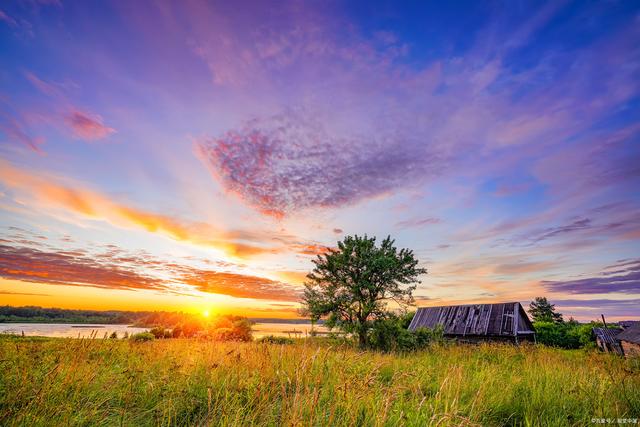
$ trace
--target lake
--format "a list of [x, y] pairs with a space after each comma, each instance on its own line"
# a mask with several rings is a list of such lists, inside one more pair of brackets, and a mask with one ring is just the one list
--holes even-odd
[[[103, 338], [105, 335], [110, 336], [115, 331], [120, 338], [124, 336], [125, 332], [132, 334], [148, 330], [149, 328], [132, 327], [128, 325], [118, 324], [63, 324], [41, 323], [0, 323], [0, 333], [6, 333], [19, 335], [23, 333], [27, 336], [61, 337], [74, 338], [87, 338], [94, 334], [98, 338]], [[258, 322], [253, 325], [253, 334], [254, 338], [260, 338], [264, 336], [271, 335], [277, 336], [304, 337], [308, 335], [311, 329], [311, 323], [276, 323]], [[318, 332], [322, 333], [327, 331], [325, 327], [316, 325], [314, 328]]]

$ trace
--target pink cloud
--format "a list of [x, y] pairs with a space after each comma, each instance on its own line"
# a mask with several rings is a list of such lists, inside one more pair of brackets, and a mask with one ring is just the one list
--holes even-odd
[[428, 217], [423, 218], [416, 218], [400, 221], [396, 223], [396, 227], [403, 228], [419, 228], [424, 226], [437, 224], [441, 222], [440, 218]]
[[104, 124], [101, 116], [76, 110], [67, 117], [67, 122], [76, 137], [86, 140], [97, 140], [105, 138], [116, 132], [116, 130]]
[[0, 113], [0, 132], [4, 133], [8, 140], [19, 142], [33, 151], [40, 154], [43, 153], [41, 146], [45, 141], [43, 137], [30, 135], [21, 122], [15, 117], [6, 114]]

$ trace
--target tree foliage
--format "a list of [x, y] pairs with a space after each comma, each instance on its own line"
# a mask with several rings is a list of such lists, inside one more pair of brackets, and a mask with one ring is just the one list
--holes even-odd
[[394, 302], [403, 308], [414, 303], [412, 294], [419, 276], [426, 273], [426, 269], [418, 267], [418, 261], [410, 249], [397, 249], [390, 237], [385, 238], [378, 247], [375, 237], [346, 236], [343, 241], [339, 242], [337, 248], [317, 257], [313, 262], [315, 267], [307, 276], [303, 300], [303, 312], [311, 317], [313, 321], [322, 318], [326, 319], [325, 325], [330, 328], [337, 327], [345, 332], [355, 334], [358, 338], [360, 346], [366, 347], [368, 343], [368, 333], [374, 321], [384, 319], [389, 313], [389, 303]]
[[563, 322], [562, 314], [555, 311], [555, 305], [548, 302], [547, 297], [536, 297], [530, 304], [528, 310], [534, 322], [549, 322], [558, 323]]
[[533, 323], [536, 331], [537, 342], [549, 346], [567, 349], [592, 348], [595, 347], [595, 339], [592, 333], [593, 327], [603, 327], [602, 323], [597, 322], [593, 322], [581, 324], [575, 321], [571, 322], [560, 322], [538, 321]]

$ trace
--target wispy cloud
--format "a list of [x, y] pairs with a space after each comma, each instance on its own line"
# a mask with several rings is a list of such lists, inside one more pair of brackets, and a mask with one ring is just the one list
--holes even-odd
[[381, 135], [375, 138], [347, 134], [339, 136], [335, 135], [312, 115], [304, 111], [289, 111], [269, 118], [246, 123], [242, 129], [231, 131], [220, 138], [208, 138], [200, 141], [198, 146], [201, 156], [215, 175], [231, 193], [239, 195], [249, 204], [266, 214], [278, 217], [310, 207], [336, 207], [374, 196], [397, 187], [400, 183], [426, 172], [430, 164], [419, 146], [399, 146], [399, 141], [395, 141], [388, 136]]
[[[593, 49], [575, 51], [571, 57], [551, 48], [525, 67], [513, 69], [509, 56], [529, 42], [531, 36], [560, 9], [552, 6], [542, 15], [537, 14], [512, 34], [504, 34], [504, 39], [515, 40], [505, 49], [480, 41], [462, 57], [443, 58], [420, 67], [408, 67], [405, 60], [410, 48], [393, 38], [366, 38], [351, 28], [350, 37], [335, 38], [336, 28], [314, 15], [304, 14], [305, 22], [314, 24], [297, 34], [287, 23], [267, 34], [236, 32], [231, 15], [222, 28], [224, 44], [206, 44], [207, 57], [217, 85], [234, 84], [220, 75], [252, 75], [248, 90], [263, 94], [286, 84], [287, 99], [270, 114], [261, 113], [220, 135], [201, 138], [198, 144], [201, 157], [223, 187], [262, 213], [280, 217], [312, 207], [336, 208], [399, 190], [408, 190], [440, 178], [457, 174], [468, 176], [492, 168], [502, 171], [515, 166], [529, 153], [545, 150], [553, 160], [540, 159], [535, 176], [542, 182], [552, 182], [554, 187], [564, 187], [570, 174], [575, 182], [587, 182], [593, 175], [593, 162], [599, 163], [600, 186], [637, 175], [630, 160], [628, 170], [612, 175], [629, 137], [616, 143], [605, 145], [585, 136], [593, 123], [606, 120], [613, 109], [637, 95], [636, 75], [640, 65], [638, 49], [628, 42], [638, 37], [634, 26], [621, 27], [616, 33], [596, 42], [603, 57], [594, 62]], [[578, 167], [566, 169], [567, 155], [578, 152]], [[308, 81], [298, 77], [322, 74], [322, 85], [310, 85]], [[230, 58], [226, 50], [247, 52], [245, 56]], [[519, 189], [504, 187], [497, 192], [502, 195]], [[228, 65], [233, 72], [220, 72]], [[563, 144], [575, 137], [578, 142]], [[298, 40], [308, 41], [298, 48]]]
[[0, 10], [0, 21], [2, 21], [12, 27], [16, 27], [18, 26], [18, 22], [13, 18], [6, 13], [4, 11]]
[[68, 93], [70, 88], [78, 89], [76, 85], [70, 82], [54, 82], [43, 79], [30, 70], [23, 73], [24, 77], [38, 92], [38, 101], [36, 107], [17, 107], [8, 99], [0, 98], [4, 104], [0, 116], [0, 129], [10, 141], [21, 143], [36, 152], [42, 153], [45, 140], [43, 136], [32, 136], [35, 128], [50, 130], [56, 130], [63, 134], [70, 134], [77, 139], [88, 141], [102, 140], [116, 133], [115, 129], [105, 124], [102, 116], [77, 107], [71, 99]]
[[100, 262], [87, 255], [82, 256], [77, 253], [49, 252], [27, 247], [16, 247], [4, 245], [0, 245], [0, 276], [9, 279], [52, 284], [86, 286], [114, 289], [136, 289], [161, 290], [167, 288], [160, 281], [139, 273], [122, 267], [118, 264]]
[[104, 125], [102, 118], [98, 115], [91, 114], [77, 110], [71, 112], [67, 119], [68, 123], [76, 137], [86, 140], [97, 140], [105, 138], [116, 132], [113, 128]]
[[0, 181], [4, 184], [27, 193], [43, 204], [66, 209], [74, 213], [93, 219], [103, 220], [115, 225], [145, 230], [149, 232], [163, 234], [173, 239], [217, 248], [232, 256], [245, 257], [270, 251], [272, 248], [259, 246], [237, 242], [227, 238], [227, 232], [215, 228], [207, 224], [181, 220], [170, 216], [155, 213], [140, 209], [118, 202], [103, 194], [91, 190], [80, 188], [74, 188], [43, 177], [25, 172], [14, 167], [7, 163], [3, 163], [0, 173]]
[[[0, 249], [0, 278], [55, 285], [84, 286], [116, 290], [147, 290], [170, 293], [192, 294], [196, 291], [200, 292], [227, 295], [231, 297], [294, 302], [299, 300], [301, 293], [300, 287], [257, 276], [232, 272], [203, 269], [180, 263], [164, 261], [146, 254], [129, 253], [119, 249], [102, 252], [90, 252], [84, 249], [64, 250], [37, 248], [32, 246], [8, 245], [1, 244]], [[13, 294], [28, 295], [23, 293], [9, 292]]]
[[229, 273], [197, 270], [193, 270], [181, 279], [187, 284], [194, 287], [201, 292], [215, 293], [229, 295], [238, 298], [248, 298], [283, 301], [299, 301], [302, 295], [301, 288], [259, 277]]
[[400, 221], [396, 223], [396, 227], [401, 228], [420, 228], [428, 225], [432, 225], [440, 223], [442, 221], [438, 218], [430, 217], [424, 218], [416, 218]]
[[246, 230], [225, 230], [204, 222], [192, 221], [161, 214], [138, 208], [116, 200], [102, 193], [80, 187], [76, 187], [58, 182], [56, 178], [46, 177], [20, 170], [5, 162], [1, 162], [0, 182], [11, 188], [20, 190], [24, 194], [28, 194], [43, 206], [57, 207], [91, 219], [102, 220], [117, 226], [142, 230], [167, 236], [175, 240], [218, 249], [231, 257], [244, 258], [270, 253], [292, 252], [311, 256], [326, 252], [327, 247], [317, 243], [302, 240], [288, 234]]
[[15, 292], [12, 291], [0, 290], [0, 294], [8, 295], [27, 296], [51, 296], [50, 294], [36, 293]]
[[636, 259], [613, 266], [596, 276], [566, 281], [542, 281], [543, 286], [550, 291], [557, 292], [563, 292], [573, 294], [601, 294], [618, 293], [625, 294], [640, 295], [640, 260]]
[[32, 136], [26, 128], [22, 120], [14, 115], [7, 112], [0, 112], [0, 132], [4, 133], [6, 138], [11, 141], [15, 141], [29, 148], [31, 151], [42, 154], [42, 149], [41, 147], [45, 141], [44, 137], [38, 136]]

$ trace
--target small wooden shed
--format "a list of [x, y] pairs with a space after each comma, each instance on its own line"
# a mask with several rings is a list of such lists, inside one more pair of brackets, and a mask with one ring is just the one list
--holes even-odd
[[618, 334], [617, 334], [615, 338], [619, 342], [625, 357], [640, 357], [640, 324], [636, 324], [627, 328]]
[[421, 327], [434, 328], [440, 324], [443, 328], [445, 336], [452, 337], [460, 340], [476, 342], [483, 341], [509, 341], [517, 343], [522, 340], [535, 341], [535, 330], [520, 302], [508, 302], [510, 303], [477, 304], [431, 307], [422, 307], [418, 309], [408, 329], [413, 330]]
[[622, 331], [619, 329], [613, 329], [605, 327], [597, 327], [592, 329], [593, 334], [596, 340], [596, 344], [599, 349], [605, 352], [614, 352], [617, 354], [622, 355], [623, 353], [621, 346], [617, 339], [617, 335]]

